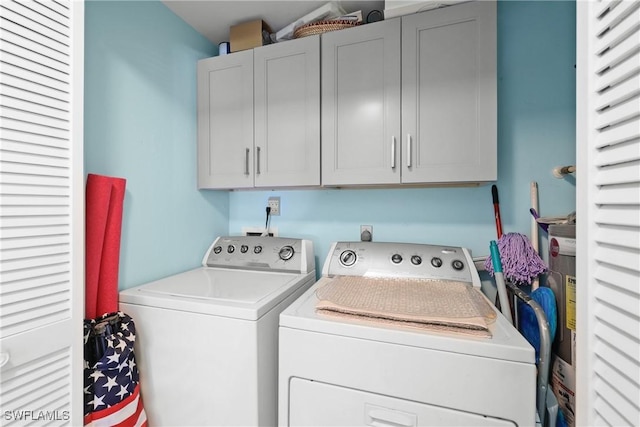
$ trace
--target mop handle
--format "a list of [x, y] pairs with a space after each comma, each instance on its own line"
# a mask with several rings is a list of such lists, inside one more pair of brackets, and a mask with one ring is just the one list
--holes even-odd
[[498, 190], [496, 185], [492, 185], [492, 197], [494, 210], [494, 214], [497, 233], [498, 240], [503, 235], [499, 204]]
[[500, 255], [496, 241], [492, 240], [490, 243], [490, 249], [492, 261], [498, 294], [501, 307], [501, 312], [512, 325], [513, 321], [511, 313], [510, 306], [508, 299], [504, 277], [502, 270]]

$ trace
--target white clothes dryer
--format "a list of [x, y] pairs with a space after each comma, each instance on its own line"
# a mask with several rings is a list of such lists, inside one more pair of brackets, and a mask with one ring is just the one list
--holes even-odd
[[120, 309], [131, 316], [136, 324], [137, 336], [135, 348], [140, 374], [141, 393], [150, 426], [260, 426], [275, 425], [277, 421], [277, 379], [278, 317], [282, 310], [315, 282], [315, 261], [312, 243], [308, 240], [268, 237], [239, 236], [217, 238], [204, 256], [202, 267], [123, 291], [120, 295]]
[[287, 426], [534, 426], [536, 421], [536, 370], [534, 350], [516, 329], [491, 304], [488, 309], [496, 312], [495, 321], [488, 326], [492, 337], [480, 337], [411, 328], [352, 317], [334, 317], [318, 313], [316, 307], [319, 301], [317, 291], [336, 277], [419, 279], [446, 280], [469, 283], [479, 290], [480, 280], [469, 252], [465, 248], [429, 245], [363, 242], [337, 242], [332, 245], [323, 267], [323, 277], [280, 315], [279, 392], [279, 425]]

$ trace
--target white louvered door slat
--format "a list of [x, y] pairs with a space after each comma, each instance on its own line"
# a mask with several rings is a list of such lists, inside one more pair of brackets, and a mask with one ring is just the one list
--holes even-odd
[[611, 205], [602, 207], [594, 218], [594, 221], [598, 224], [603, 224], [620, 225], [634, 227], [640, 227], [640, 216], [638, 216], [636, 211], [631, 207], [626, 205], [618, 206]]
[[577, 414], [576, 425], [640, 425], [640, 0], [610, 2], [577, 2], [577, 39], [578, 43], [577, 106], [577, 261]]
[[640, 250], [640, 230], [634, 227], [624, 227], [603, 225], [599, 225], [600, 230], [596, 237], [597, 241], [604, 243], [626, 247], [631, 249]]
[[81, 0], [2, 0], [0, 4], [0, 101], [0, 257], [0, 350], [2, 357], [0, 384], [0, 425], [83, 425], [83, 356], [82, 329], [84, 282], [84, 189], [82, 137], [84, 5]]
[[54, 0], [36, 0], [36, 2], [44, 5], [51, 10], [56, 13], [64, 17], [67, 17], [69, 13], [68, 9], [69, 9], [68, 5], [63, 2], [58, 1]]
[[620, 144], [615, 150], [603, 150], [596, 165], [600, 167], [612, 164], [617, 164], [626, 161], [636, 161], [640, 160], [640, 133], [636, 138], [636, 140]]
[[640, 171], [639, 173], [637, 162], [631, 162], [627, 163], [618, 163], [611, 165], [613, 166], [605, 165], [601, 166], [601, 173], [597, 180], [597, 184], [603, 186], [605, 185], [637, 183], [640, 179]]
[[638, 120], [633, 120], [626, 123], [619, 124], [613, 128], [608, 128], [603, 131], [601, 138], [597, 143], [596, 148], [605, 148], [617, 144], [627, 142], [638, 143], [638, 138], [640, 138], [640, 124]]
[[636, 183], [631, 184], [622, 185], [614, 185], [602, 186], [599, 190], [598, 194], [594, 196], [594, 202], [599, 206], [612, 204], [625, 205], [636, 205], [640, 200], [640, 184]]

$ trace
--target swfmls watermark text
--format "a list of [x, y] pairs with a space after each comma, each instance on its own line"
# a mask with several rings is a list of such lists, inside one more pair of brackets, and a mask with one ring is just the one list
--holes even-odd
[[70, 411], [62, 411], [56, 410], [52, 411], [36, 410], [7, 410], [3, 412], [3, 420], [10, 421], [66, 421], [70, 420]]

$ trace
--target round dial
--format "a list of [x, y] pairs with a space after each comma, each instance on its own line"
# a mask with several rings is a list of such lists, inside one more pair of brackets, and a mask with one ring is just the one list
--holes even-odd
[[217, 254], [221, 253], [222, 249], [222, 246], [215, 246], [213, 250], [215, 254]]
[[411, 263], [414, 265], [420, 265], [422, 262], [422, 258], [418, 255], [413, 255], [411, 258]]
[[433, 257], [431, 260], [431, 264], [432, 266], [437, 268], [441, 267], [443, 263], [442, 259], [437, 257]]
[[339, 259], [341, 264], [345, 266], [351, 266], [356, 263], [357, 257], [356, 253], [352, 250], [344, 250], [340, 255]]
[[455, 259], [457, 260], [452, 261], [452, 266], [454, 269], [459, 271], [463, 269], [464, 268], [464, 264], [462, 261]]
[[279, 250], [279, 255], [280, 259], [286, 261], [292, 258], [295, 252], [293, 247], [288, 245], [283, 247]]
[[394, 264], [398, 264], [402, 262], [403, 259], [401, 255], [396, 253], [392, 255], [391, 260]]
[[231, 254], [231, 253], [235, 252], [235, 246], [233, 245], [228, 245], [227, 250], [227, 252]]
[[262, 246], [259, 245], [254, 247], [254, 253], [256, 254], [260, 254], [262, 251]]
[[248, 246], [246, 245], [241, 245], [240, 251], [242, 252], [240, 253], [246, 253], [248, 250]]

